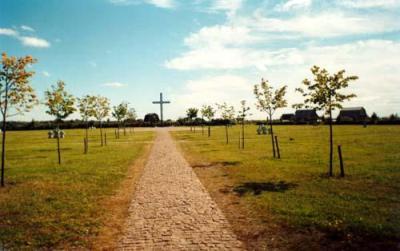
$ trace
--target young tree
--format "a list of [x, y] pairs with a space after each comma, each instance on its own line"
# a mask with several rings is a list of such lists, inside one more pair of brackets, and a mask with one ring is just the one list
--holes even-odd
[[[117, 119], [118, 125], [118, 139], [119, 137], [119, 133], [121, 121], [124, 122], [125, 119], [127, 115], [128, 111], [128, 104], [127, 102], [123, 102], [118, 105], [113, 107], [113, 109], [112, 116]], [[125, 134], [125, 126], [124, 128], [124, 136]]]
[[56, 86], [52, 85], [50, 90], [45, 91], [46, 104], [49, 109], [45, 112], [48, 114], [55, 117], [56, 125], [57, 150], [58, 154], [58, 161], [60, 165], [61, 163], [60, 137], [60, 122], [61, 122], [74, 112], [77, 110], [74, 106], [75, 98], [65, 90], [65, 83], [62, 81], [58, 81]]
[[198, 113], [198, 109], [196, 108], [189, 108], [186, 112], [188, 118], [191, 124], [190, 126], [191, 132], [193, 127], [192, 124], [193, 119], [197, 117]]
[[222, 103], [224, 104], [216, 104], [221, 114], [221, 118], [225, 121], [225, 128], [226, 144], [229, 144], [229, 138], [228, 127], [231, 122], [234, 118], [235, 114], [235, 111], [233, 106], [228, 106], [226, 102]]
[[93, 115], [99, 123], [100, 127], [101, 145], [102, 146], [104, 145], [104, 141], [102, 128], [103, 122], [104, 119], [109, 116], [110, 108], [110, 103], [108, 98], [101, 96], [97, 96], [94, 98], [93, 109]]
[[86, 125], [85, 134], [85, 154], [89, 153], [88, 152], [88, 139], [89, 119], [94, 115], [94, 111], [93, 106], [95, 102], [96, 97], [88, 95], [87, 95], [83, 97], [78, 99], [78, 108], [82, 118]]
[[244, 139], [245, 139], [244, 135], [245, 131], [244, 132], [245, 126], [244, 128], [245, 122], [245, 120], [248, 115], [251, 115], [247, 113], [250, 109], [251, 108], [246, 105], [246, 101], [244, 100], [243, 100], [239, 103], [241, 103], [241, 107], [238, 113], [238, 121], [241, 121], [242, 126], [241, 130], [242, 140], [241, 148], [244, 149]]
[[127, 120], [131, 120], [133, 121], [137, 119], [137, 114], [135, 109], [134, 108], [130, 108], [127, 113], [127, 117], [126, 115]]
[[[29, 82], [30, 78], [34, 75], [34, 71], [27, 71], [26, 69], [30, 64], [36, 63], [36, 59], [32, 58], [31, 56], [27, 56], [19, 58], [13, 57], [8, 57], [6, 53], [2, 53], [0, 75], [0, 109], [2, 117], [2, 144], [1, 167], [1, 186], [5, 186], [4, 179], [5, 166], [6, 134], [6, 123], [7, 118], [17, 114], [22, 114], [31, 110], [38, 102], [37, 98], [34, 91]], [[13, 109], [13, 114], [10, 113], [10, 109]]]
[[373, 124], [377, 124], [378, 123], [380, 118], [378, 116], [375, 112], [373, 112], [370, 119]]
[[211, 131], [210, 127], [211, 121], [215, 115], [215, 111], [213, 107], [209, 105], [203, 105], [201, 112], [203, 117], [207, 118], [208, 122], [208, 137], [212, 136], [211, 135]]
[[305, 88], [306, 89], [298, 88], [295, 90], [301, 93], [305, 99], [303, 104], [297, 104], [293, 107], [299, 108], [304, 107], [309, 108], [313, 108], [324, 111], [329, 117], [329, 130], [330, 134], [329, 139], [330, 148], [329, 159], [329, 176], [333, 176], [333, 135], [332, 112], [333, 110], [342, 108], [341, 102], [342, 103], [357, 96], [354, 94], [344, 94], [340, 92], [343, 89], [347, 88], [350, 82], [358, 79], [358, 76], [345, 76], [345, 70], [339, 71], [331, 76], [326, 69], [322, 69], [317, 66], [312, 66], [311, 71], [314, 76], [314, 80], [312, 81], [306, 79], [302, 82]]
[[[132, 122], [136, 120], [137, 118], [137, 114], [135, 109], [133, 108], [129, 108], [127, 113], [125, 121], [132, 121]], [[133, 128], [134, 130], [134, 127]]]
[[287, 106], [287, 102], [284, 98], [286, 91], [287, 86], [282, 87], [274, 90], [274, 88], [269, 84], [268, 80], [261, 79], [261, 85], [254, 85], [254, 93], [258, 102], [256, 104], [258, 109], [262, 112], [266, 112], [267, 113], [270, 126], [272, 148], [273, 152], [273, 157], [276, 158], [275, 144], [273, 128], [273, 122], [272, 117], [276, 110]]

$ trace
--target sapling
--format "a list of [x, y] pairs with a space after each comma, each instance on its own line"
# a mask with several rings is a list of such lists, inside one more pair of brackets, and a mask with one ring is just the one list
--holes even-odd
[[61, 164], [61, 159], [60, 138], [61, 136], [60, 123], [70, 115], [76, 111], [76, 108], [74, 107], [75, 101], [75, 97], [67, 92], [65, 89], [65, 83], [61, 80], [57, 82], [57, 85], [52, 85], [50, 90], [45, 91], [45, 98], [48, 109], [46, 112], [48, 114], [55, 117], [56, 125], [56, 130], [55, 128], [56, 133], [57, 145], [58, 159], [58, 163]]
[[270, 128], [271, 141], [272, 145], [273, 157], [276, 158], [275, 142], [274, 137], [273, 125], [273, 121], [272, 117], [276, 110], [280, 108], [283, 108], [287, 106], [287, 102], [284, 97], [286, 93], [287, 85], [277, 89], [275, 89], [269, 84], [268, 80], [261, 79], [261, 85], [254, 85], [254, 93], [256, 97], [257, 101], [256, 105], [259, 110], [263, 112], [266, 112], [268, 117]]
[[357, 96], [354, 94], [344, 94], [339, 91], [346, 88], [347, 88], [350, 82], [358, 79], [358, 76], [345, 76], [345, 70], [341, 70], [331, 76], [327, 70], [314, 65], [311, 69], [312, 74], [314, 75], [314, 79], [310, 81], [311, 80], [306, 79], [302, 82], [305, 89], [301, 88], [297, 88], [296, 91], [302, 94], [304, 98], [304, 102], [300, 104], [295, 104], [294, 108], [312, 108], [323, 111], [328, 115], [329, 131], [329, 143], [330, 147], [329, 160], [329, 170], [328, 172], [329, 176], [333, 176], [333, 124], [332, 111], [337, 108], [341, 110], [343, 101], [349, 100]]
[[[30, 79], [35, 73], [26, 69], [31, 65], [37, 62], [37, 60], [30, 56], [21, 57], [19, 58], [13, 57], [8, 57], [6, 53], [2, 53], [0, 73], [0, 109], [2, 117], [2, 144], [1, 167], [1, 186], [5, 186], [5, 168], [6, 148], [7, 118], [16, 115], [31, 111], [34, 105], [38, 104], [38, 100], [33, 88], [32, 87], [29, 82]], [[12, 108], [13, 114], [9, 113]]]

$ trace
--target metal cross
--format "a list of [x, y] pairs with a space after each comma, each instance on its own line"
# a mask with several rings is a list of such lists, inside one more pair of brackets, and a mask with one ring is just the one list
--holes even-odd
[[151, 103], [156, 104], [160, 104], [160, 114], [161, 124], [163, 124], [163, 104], [168, 104], [171, 102], [169, 101], [164, 101], [163, 99], [163, 95], [164, 94], [160, 93], [160, 100], [158, 101], [154, 101]]

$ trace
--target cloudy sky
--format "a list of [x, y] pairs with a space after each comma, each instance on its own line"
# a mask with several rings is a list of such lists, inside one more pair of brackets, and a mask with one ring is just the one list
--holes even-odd
[[[39, 60], [32, 68], [37, 72], [31, 82], [42, 99], [46, 89], [60, 79], [67, 83], [67, 87], [74, 95], [99, 94], [109, 97], [114, 105], [127, 100], [141, 116], [149, 112], [158, 112], [158, 107], [150, 102], [157, 99], [160, 91], [172, 102], [165, 110], [165, 117], [174, 119], [184, 115], [187, 107], [224, 102], [237, 106], [243, 98], [252, 106], [253, 119], [266, 117], [255, 110], [252, 88], [262, 78], [268, 79], [274, 86], [288, 85], [288, 104], [298, 103], [301, 99], [294, 91], [305, 77], [310, 77], [310, 67], [315, 64], [326, 68], [331, 72], [346, 68], [348, 74], [361, 77], [348, 89], [359, 96], [345, 106], [365, 106], [369, 113], [376, 112], [381, 115], [400, 112], [400, 0], [210, 0], [46, 0], [0, 0], [0, 51], [17, 56], [32, 55]], [[43, 106], [39, 106], [32, 112], [18, 119], [48, 119]], [[291, 112], [291, 107], [276, 113]]]

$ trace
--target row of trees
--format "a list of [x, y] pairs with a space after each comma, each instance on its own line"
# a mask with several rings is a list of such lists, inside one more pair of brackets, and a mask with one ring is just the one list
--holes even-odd
[[[9, 57], [6, 53], [2, 53], [0, 75], [0, 109], [2, 117], [2, 142], [1, 165], [1, 186], [4, 186], [5, 155], [6, 147], [7, 119], [13, 116], [22, 114], [31, 111], [34, 106], [40, 103], [29, 81], [35, 72], [28, 70], [30, 66], [38, 61], [32, 57], [28, 56], [18, 58], [13, 56]], [[101, 147], [104, 145], [102, 126], [103, 120], [108, 117], [111, 110], [109, 98], [101, 96], [96, 96], [86, 95], [81, 98], [76, 98], [66, 90], [64, 81], [58, 81], [56, 85], [52, 85], [45, 93], [45, 99], [44, 103], [48, 108], [46, 113], [54, 117], [56, 122], [55, 135], [57, 142], [58, 161], [61, 165], [60, 138], [60, 124], [64, 120], [78, 109], [81, 115], [82, 119], [86, 123], [85, 144], [85, 153], [88, 153], [88, 127], [90, 118], [95, 118], [100, 124]], [[119, 128], [128, 119], [136, 120], [136, 113], [133, 108], [129, 108], [127, 101], [113, 107], [112, 116], [118, 120], [118, 138], [119, 136]], [[126, 134], [125, 125], [124, 127], [124, 134]]]
[[[328, 172], [329, 176], [333, 176], [333, 135], [332, 112], [336, 109], [341, 109], [344, 102], [357, 96], [354, 94], [345, 94], [340, 91], [348, 87], [350, 82], [358, 79], [358, 76], [345, 76], [345, 70], [338, 71], [337, 73], [331, 74], [326, 70], [317, 66], [312, 66], [311, 71], [314, 77], [312, 80], [304, 79], [302, 83], [302, 87], [296, 88], [296, 92], [300, 93], [304, 99], [302, 103], [293, 105], [294, 108], [302, 108], [315, 109], [319, 111], [323, 111], [328, 117], [329, 131], [329, 167]], [[287, 107], [287, 101], [285, 98], [287, 91], [287, 85], [275, 88], [266, 80], [262, 79], [260, 84], [255, 84], [253, 90], [256, 100], [256, 106], [258, 110], [266, 114], [269, 123], [273, 158], [277, 157], [275, 137], [273, 127], [273, 116], [276, 111], [281, 108]], [[221, 113], [221, 119], [225, 120], [226, 143], [229, 144], [228, 130], [228, 126], [235, 117], [234, 107], [224, 103], [220, 104], [216, 104], [217, 107], [216, 111], [211, 105], [206, 105], [201, 108], [202, 119], [205, 117], [208, 121], [208, 136], [210, 136], [210, 123], [217, 110]], [[237, 121], [241, 122], [241, 147], [244, 148], [244, 122], [250, 108], [246, 106], [246, 100], [241, 101], [241, 108], [237, 117]], [[188, 108], [187, 115], [191, 120], [197, 117], [198, 108]]]

